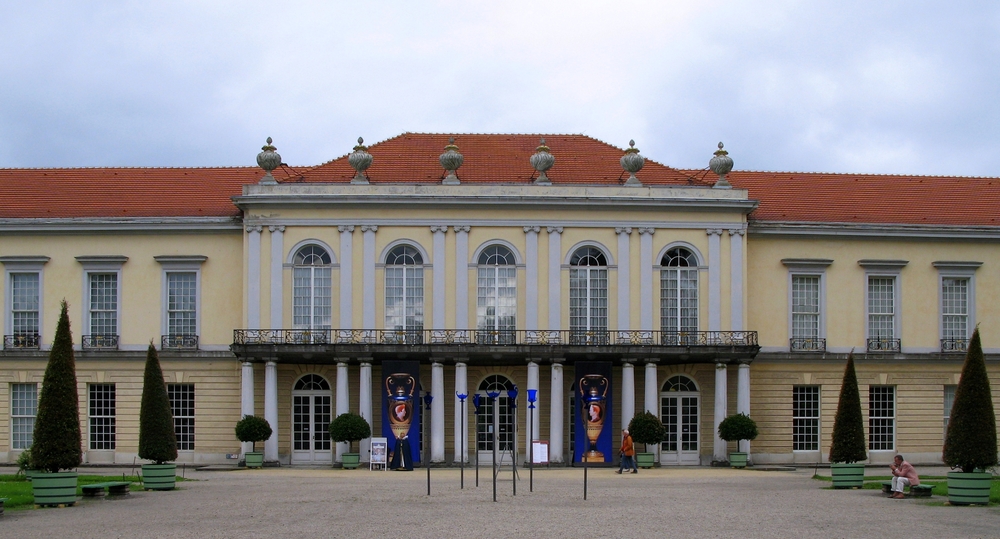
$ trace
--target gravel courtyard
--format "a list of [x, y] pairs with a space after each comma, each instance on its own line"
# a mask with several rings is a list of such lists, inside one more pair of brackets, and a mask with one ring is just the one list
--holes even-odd
[[[474, 468], [465, 470], [465, 490], [459, 489], [459, 469], [432, 469], [431, 496], [427, 496], [426, 472], [420, 468], [412, 472], [287, 468], [257, 470], [184, 472], [191, 481], [178, 483], [178, 490], [166, 492], [137, 492], [120, 500], [81, 499], [74, 508], [8, 511], [0, 519], [0, 538], [50, 538], [69, 531], [74, 537], [101, 538], [438, 537], [642, 537], [739, 538], [910, 537], [916, 529], [923, 538], [1000, 537], [1000, 507], [943, 507], [944, 498], [891, 500], [874, 490], [830, 490], [827, 483], [811, 479], [812, 469], [793, 471], [763, 471], [699, 468], [642, 470], [636, 475], [615, 475], [611, 469], [590, 469], [587, 501], [583, 500], [583, 469], [535, 470], [533, 492], [529, 492], [529, 470], [518, 470], [517, 496], [512, 496], [511, 470], [502, 471], [497, 483], [498, 501], [494, 504], [489, 468], [480, 469], [480, 485], [476, 489]], [[128, 469], [80, 470], [84, 473], [120, 474]]]

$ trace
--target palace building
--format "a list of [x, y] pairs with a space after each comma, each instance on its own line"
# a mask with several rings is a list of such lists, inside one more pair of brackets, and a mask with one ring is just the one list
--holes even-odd
[[[665, 423], [670, 437], [653, 451], [661, 466], [722, 463], [736, 447], [716, 437], [720, 420], [741, 411], [756, 419], [761, 435], [749, 445], [756, 463], [825, 463], [846, 356], [855, 355], [872, 463], [888, 463], [898, 451], [914, 463], [940, 463], [943, 437], [969, 336], [979, 326], [993, 383], [1000, 382], [1000, 178], [735, 171], [721, 143], [705, 170], [677, 170], [585, 135], [403, 134], [314, 167], [285, 166], [270, 140], [257, 157], [259, 167], [0, 169], [0, 250], [3, 344], [0, 354], [0, 462], [13, 462], [31, 443], [38, 396], [62, 298], [70, 303], [86, 463], [131, 463], [136, 456], [145, 351], [152, 340], [159, 352], [173, 410], [181, 463], [235, 463], [248, 448], [235, 439], [234, 425], [245, 413], [265, 416], [275, 432], [264, 444], [265, 460], [286, 465], [338, 464], [349, 447], [331, 442], [327, 426], [334, 416], [351, 411], [368, 419], [375, 436], [408, 436], [416, 462], [447, 464], [525, 460], [530, 448], [543, 447], [551, 465], [614, 461], [620, 431], [637, 412], [650, 411]], [[368, 461], [368, 441], [361, 442], [361, 459]]]

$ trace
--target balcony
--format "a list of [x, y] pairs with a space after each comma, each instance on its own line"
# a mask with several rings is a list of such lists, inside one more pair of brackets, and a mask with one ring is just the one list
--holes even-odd
[[826, 352], [826, 338], [790, 338], [790, 350], [793, 352]]
[[36, 333], [26, 334], [28, 333], [20, 333], [22, 334], [8, 335], [4, 335], [4, 340], [3, 349], [39, 349], [40, 345], [39, 335]]
[[689, 332], [634, 330], [623, 331], [605, 330], [495, 330], [461, 329], [236, 329], [231, 350], [239, 357], [276, 357], [284, 361], [327, 361], [339, 357], [462, 357], [486, 359], [496, 362], [523, 362], [525, 357], [599, 359], [665, 357], [664, 363], [709, 362], [753, 358], [759, 350], [756, 331], [697, 331]]
[[941, 353], [967, 353], [968, 339], [941, 339]]
[[893, 353], [899, 353], [901, 350], [901, 343], [900, 339], [872, 338], [867, 338], [867, 351], [870, 352]]
[[84, 335], [82, 338], [82, 348], [85, 350], [117, 350], [119, 345], [119, 335]]
[[198, 350], [199, 339], [198, 335], [161, 335], [161, 350]]

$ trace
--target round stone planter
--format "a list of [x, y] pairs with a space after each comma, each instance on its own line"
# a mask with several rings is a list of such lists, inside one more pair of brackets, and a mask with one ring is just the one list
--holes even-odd
[[264, 452], [246, 452], [245, 455], [245, 464], [247, 468], [263, 468]]
[[831, 463], [831, 472], [833, 483], [833, 487], [837, 489], [848, 488], [863, 488], [865, 465], [862, 463], [853, 463], [849, 464], [841, 463]]
[[342, 464], [343, 468], [348, 469], [354, 469], [359, 467], [360, 461], [360, 453], [343, 453], [342, 456]]
[[32, 480], [32, 488], [35, 505], [45, 506], [58, 505], [70, 505], [76, 503], [78, 472], [58, 472], [54, 473], [35, 471]]
[[654, 467], [654, 460], [655, 454], [650, 452], [646, 452], [642, 453], [637, 452], [635, 455], [636, 463], [637, 467], [640, 467], [646, 469]]
[[142, 469], [143, 485], [146, 490], [170, 490], [175, 488], [176, 468], [176, 464], [172, 463], [164, 464], [143, 464]]
[[988, 472], [975, 472], [971, 473], [957, 472], [949, 472], [947, 476], [948, 494], [949, 502], [954, 505], [985, 504], [989, 503], [992, 475]]
[[734, 452], [729, 454], [729, 458], [731, 467], [736, 468], [745, 468], [748, 463], [748, 454], [744, 452]]

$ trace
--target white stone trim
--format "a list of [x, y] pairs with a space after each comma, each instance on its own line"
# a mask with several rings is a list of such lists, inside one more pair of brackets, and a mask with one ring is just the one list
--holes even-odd
[[538, 252], [538, 238], [541, 228], [537, 226], [526, 226], [522, 228], [525, 233], [526, 252], [525, 257], [525, 279], [526, 285], [525, 298], [526, 302], [525, 309], [525, 330], [539, 330], [538, 319], [538, 308], [539, 288], [538, 271], [539, 267]]
[[446, 238], [447, 226], [430, 226], [433, 242], [433, 265], [435, 269], [432, 269], [432, 312], [431, 329], [445, 329], [446, 301], [446, 277], [445, 272], [446, 250]]
[[708, 235], [709, 251], [708, 269], [709, 277], [708, 289], [709, 295], [708, 331], [721, 331], [721, 312], [722, 308], [721, 297], [721, 235], [723, 231], [720, 229], [709, 229], [705, 231]]
[[408, 238], [401, 238], [391, 242], [383, 248], [376, 262], [377, 265], [384, 267], [387, 256], [393, 249], [401, 245], [405, 245], [416, 249], [420, 254], [423, 261], [422, 267], [427, 268], [432, 268], [434, 260], [428, 254], [426, 250], [420, 243]]
[[553, 362], [551, 367], [550, 388], [550, 406], [549, 459], [551, 463], [560, 463], [564, 462], [563, 451], [564, 396], [563, 391], [563, 365], [559, 362]]
[[268, 360], [265, 364], [264, 407], [264, 418], [270, 425], [272, 429], [272, 434], [264, 443], [264, 457], [266, 461], [277, 461], [279, 457], [278, 452], [278, 441], [280, 429], [278, 416], [277, 373], [277, 363], [273, 360]]
[[728, 381], [726, 364], [721, 363], [717, 363], [715, 374], [715, 403], [713, 429], [714, 446], [713, 451], [713, 460], [717, 462], [728, 461], [727, 442], [718, 435], [718, 426], [727, 415], [727, 383]]
[[44, 274], [43, 267], [51, 258], [46, 256], [2, 256], [0, 262], [5, 266], [4, 277], [4, 334], [8, 335], [13, 333], [12, 309], [13, 305], [13, 297], [11, 289], [12, 279], [10, 273], [38, 273], [38, 292], [39, 342], [40, 348], [46, 333], [44, 329]]
[[363, 236], [363, 273], [362, 277], [363, 285], [363, 324], [362, 329], [376, 329], [376, 293], [375, 276], [377, 264], [375, 250], [375, 235], [378, 229], [378, 225], [361, 225]]
[[334, 267], [338, 265], [338, 260], [335, 251], [324, 241], [314, 238], [307, 238], [298, 242], [289, 249], [285, 256], [285, 264], [289, 266], [289, 267], [294, 266], [294, 259], [297, 252], [306, 246], [313, 245], [323, 248], [329, 255], [331, 259], [331, 267]]
[[[372, 364], [369, 358], [361, 358], [359, 373], [359, 413], [371, 426], [373, 423], [372, 378]], [[360, 449], [361, 453], [361, 461], [370, 462], [370, 456], [371, 438], [370, 437], [361, 441]]]
[[91, 289], [89, 280], [92, 273], [112, 273], [116, 275], [116, 301], [117, 305], [116, 320], [116, 325], [119, 337], [119, 348], [121, 348], [120, 336], [122, 335], [122, 294], [123, 290], [122, 275], [122, 267], [129, 257], [123, 256], [77, 256], [76, 260], [83, 266], [82, 277], [82, 328], [78, 331], [82, 335], [91, 334], [91, 314], [90, 310], [91, 298]]
[[285, 225], [269, 225], [271, 243], [270, 276], [270, 329], [279, 329], [283, 327], [283, 250], [283, 240]]
[[[455, 455], [454, 460], [460, 462], [468, 462], [468, 445], [469, 439], [468, 418], [468, 410], [469, 400], [473, 396], [468, 392], [467, 373], [467, 363], [462, 359], [456, 360], [455, 373], [454, 422], [454, 428], [453, 439], [455, 448], [453, 454]], [[464, 403], [457, 397], [458, 393], [468, 395]], [[465, 424], [465, 431], [461, 429]]]
[[825, 264], [821, 261], [815, 264], [807, 264], [793, 263], [790, 258], [781, 261], [788, 268], [786, 279], [787, 299], [786, 303], [787, 321], [787, 335], [789, 339], [789, 345], [785, 350], [791, 352], [791, 346], [790, 339], [794, 338], [793, 331], [793, 277], [798, 276], [815, 276], [819, 278], [819, 314], [817, 338], [826, 339], [826, 322], [827, 298], [826, 269], [830, 263]]
[[260, 322], [261, 270], [261, 245], [262, 225], [249, 225], [245, 227], [248, 235], [248, 241], [246, 303], [247, 307], [247, 324], [249, 328], [256, 329], [261, 328]]
[[432, 463], [445, 462], [445, 443], [444, 406], [445, 402], [444, 387], [444, 365], [439, 361], [432, 361], [431, 370], [432, 377], [431, 392], [432, 397], [431, 406], [431, 455], [430, 459]]
[[455, 298], [455, 319], [457, 328], [469, 327], [469, 312], [468, 279], [469, 274], [468, 261], [468, 235], [470, 230], [470, 226], [455, 226], [456, 271], [455, 284], [456, 289]]
[[[560, 226], [549, 226], [547, 229], [548, 237], [549, 267], [547, 287], [547, 294], [549, 299], [548, 314], [548, 330], [562, 330], [561, 323], [562, 306], [561, 301], [561, 267], [560, 263], [561, 255], [561, 236], [564, 228]], [[559, 462], [562, 458], [560, 449]], [[561, 400], [559, 404], [561, 410], [562, 405]], [[561, 430], [559, 434], [561, 442]], [[550, 446], [550, 452], [554, 448]], [[560, 425], [562, 420], [560, 416]]]
[[630, 236], [632, 231], [631, 227], [620, 226], [615, 228], [617, 239], [617, 253], [619, 261], [617, 290], [618, 298], [618, 310], [617, 317], [619, 330], [631, 330], [630, 311], [631, 288], [630, 283]]
[[[864, 349], [867, 350], [867, 339], [871, 338], [869, 302], [870, 278], [893, 278], [893, 338], [902, 341], [901, 328], [902, 330], [901, 285], [901, 271], [909, 262], [902, 260], [884, 260], [865, 259], [857, 261], [864, 269], [864, 282], [863, 286], [865, 342]], [[903, 350], [901, 345], [900, 352], [909, 352]]]
[[[336, 412], [334, 417], [350, 412], [349, 397], [349, 393], [348, 364], [343, 357], [336, 362]], [[335, 462], [343, 462], [343, 453], [349, 452], [349, 443], [344, 442], [335, 443], [336, 451]]]
[[943, 282], [944, 278], [963, 278], [968, 279], [967, 298], [968, 334], [966, 338], [971, 339], [973, 329], [976, 327], [977, 320], [976, 313], [976, 294], [975, 277], [978, 269], [982, 266], [982, 262], [940, 261], [936, 261], [931, 264], [938, 270], [938, 318], [939, 339], [944, 339], [943, 326], [944, 309]]
[[652, 251], [653, 247], [653, 236], [656, 228], [639, 228], [640, 251], [640, 329], [650, 331], [654, 330], [654, 285]]
[[730, 303], [730, 330], [737, 331], [744, 331], [744, 282], [743, 278], [744, 254], [744, 243], [745, 229], [729, 229], [730, 243], [730, 286], [731, 290]]
[[168, 335], [168, 273], [194, 272], [196, 277], [196, 333], [200, 341], [203, 306], [201, 298], [202, 287], [201, 268], [207, 257], [202, 255], [162, 255], [153, 257], [161, 266], [161, 335]]
[[570, 262], [575, 252], [585, 247], [592, 247], [602, 252], [602, 254], [606, 257], [607, 263], [606, 268], [616, 267], [615, 258], [612, 254], [611, 250], [601, 243], [593, 240], [584, 240], [575, 244], [564, 253], [562, 265], [566, 267], [570, 267]]
[[682, 248], [692, 253], [696, 258], [699, 270], [706, 270], [708, 266], [708, 262], [705, 255], [696, 247], [692, 244], [684, 241], [673, 241], [662, 247], [658, 253], [653, 266], [654, 270], [658, 270], [663, 267], [662, 264], [663, 259], [667, 252], [675, 248]]

